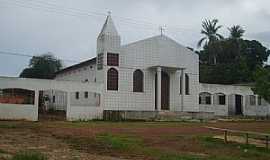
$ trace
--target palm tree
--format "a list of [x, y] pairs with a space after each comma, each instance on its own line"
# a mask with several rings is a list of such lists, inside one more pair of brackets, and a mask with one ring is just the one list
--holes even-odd
[[216, 58], [217, 56], [214, 48], [215, 48], [214, 44], [221, 39], [223, 39], [223, 36], [218, 33], [218, 30], [223, 27], [220, 25], [218, 25], [218, 20], [216, 19], [211, 20], [205, 19], [202, 23], [202, 27], [201, 34], [205, 35], [204, 36], [198, 43], [198, 48], [202, 46], [203, 42], [204, 43], [204, 47], [208, 47], [209, 51], [209, 64], [211, 60], [210, 61], [211, 56], [213, 59], [213, 63], [216, 64]]
[[230, 33], [230, 37], [229, 37], [234, 45], [233, 45], [235, 48], [235, 56], [236, 56], [235, 60], [238, 61], [241, 57], [241, 39], [243, 36], [245, 32], [245, 30], [239, 25], [235, 25], [229, 28], [228, 29]]
[[218, 20], [216, 19], [210, 20], [206, 19], [202, 22], [202, 26], [203, 30], [202, 28], [201, 33], [202, 34], [206, 37], [203, 37], [198, 43], [198, 47], [201, 47], [203, 43], [204, 42], [205, 42], [204, 45], [208, 45], [210, 43], [218, 40], [223, 39], [223, 36], [217, 33], [218, 31], [222, 26], [217, 24], [218, 22]]
[[239, 25], [235, 25], [230, 28], [227, 29], [230, 31], [230, 38], [233, 39], [241, 39], [243, 36], [245, 32], [245, 30]]

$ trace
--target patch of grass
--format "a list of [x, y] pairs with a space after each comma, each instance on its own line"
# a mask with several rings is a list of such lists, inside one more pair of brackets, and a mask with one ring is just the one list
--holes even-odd
[[8, 153], [2, 149], [0, 149], [0, 154], [3, 154]]
[[108, 148], [119, 150], [128, 150], [141, 147], [143, 146], [142, 140], [138, 138], [125, 136], [107, 134], [97, 135], [97, 140], [102, 143]]
[[83, 150], [92, 153], [103, 154], [124, 157], [130, 157], [134, 158], [135, 157], [138, 159], [148, 159], [167, 160], [203, 160], [205, 159], [201, 159], [197, 156], [189, 155], [180, 155], [174, 152], [170, 152], [148, 146], [144, 144], [143, 140], [137, 137], [122, 135], [111, 134], [105, 133], [107, 134], [103, 134], [97, 135], [96, 139], [92, 138], [82, 138], [66, 137], [64, 140], [69, 143], [74, 147], [79, 150]]
[[9, 121], [11, 122], [5, 121], [0, 121], [0, 129], [34, 129], [38, 127], [39, 127], [39, 124], [38, 123], [19, 121]]
[[17, 125], [13, 124], [0, 124], [0, 128], [5, 129], [12, 129], [17, 128]]
[[[199, 138], [204, 146], [209, 149], [215, 151], [222, 154], [218, 155], [212, 155], [217, 157], [213, 158], [213, 160], [220, 160], [218, 159], [225, 160], [229, 159], [227, 160], [235, 159], [239, 160], [254, 159], [270, 159], [270, 150], [266, 149], [267, 148], [258, 147], [254, 145], [249, 145], [236, 143], [234, 142], [230, 142], [226, 144], [222, 141], [224, 140], [217, 139], [210, 137], [199, 137]], [[225, 150], [234, 152], [234, 155], [230, 155], [230, 157], [228, 157], [225, 155], [223, 154], [226, 154]]]
[[10, 160], [47, 160], [47, 157], [44, 155], [38, 152], [32, 151], [26, 151], [22, 152], [19, 152], [13, 156], [14, 157]]
[[145, 146], [142, 139], [138, 138], [139, 137], [134, 137], [119, 135], [104, 134], [98, 136], [97, 139], [104, 144], [109, 148], [116, 151], [123, 151], [131, 155], [142, 155], [142, 156], [154, 158], [160, 160], [205, 160], [201, 157], [192, 155], [186, 155], [180, 154], [173, 152], [166, 151], [148, 146]]
[[169, 155], [164, 155], [159, 158], [159, 160], [206, 160], [202, 158], [197, 156], [189, 155], [177, 155], [167, 154]]

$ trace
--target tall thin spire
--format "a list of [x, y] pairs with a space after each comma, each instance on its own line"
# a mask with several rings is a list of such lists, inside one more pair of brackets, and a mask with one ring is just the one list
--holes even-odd
[[117, 36], [119, 35], [113, 21], [111, 16], [111, 12], [109, 11], [105, 22], [99, 35], [99, 36], [104, 35], [108, 35]]

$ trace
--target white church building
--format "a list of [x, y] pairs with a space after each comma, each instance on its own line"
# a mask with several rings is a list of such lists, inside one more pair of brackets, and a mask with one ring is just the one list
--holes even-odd
[[[121, 37], [118, 32], [110, 15], [109, 14], [97, 39], [97, 51], [96, 58], [81, 63], [64, 69], [56, 73], [56, 80], [67, 80], [99, 83], [103, 84], [103, 96], [102, 100], [104, 110], [115, 111], [141, 112], [146, 111], [154, 112], [159, 111], [180, 112], [215, 112], [216, 115], [225, 115], [250, 114], [267, 114], [263, 109], [261, 99], [253, 93], [249, 87], [243, 86], [212, 85], [199, 83], [199, 56], [195, 53], [165, 35], [160, 35], [124, 45], [121, 44]], [[244, 110], [243, 105], [248, 106], [250, 100], [255, 102], [250, 105], [255, 107], [252, 111]], [[77, 93], [77, 101], [83, 102], [86, 96], [82, 93]], [[256, 106], [261, 113], [255, 113]]]
[[99, 86], [99, 94], [88, 89], [84, 91], [82, 87], [79, 91], [73, 90], [68, 94], [62, 91], [47, 91], [45, 92], [49, 99], [49, 106], [53, 107], [58, 110], [66, 110], [68, 120], [89, 119], [103, 118], [107, 119], [116, 114], [122, 118], [131, 119], [146, 119], [172, 115], [177, 117], [186, 116], [190, 116], [194, 118], [201, 118], [217, 116], [232, 116], [236, 115], [253, 116], [270, 116], [270, 105], [259, 96], [255, 95], [249, 86], [239, 85], [223, 85], [205, 84], [199, 83], [199, 57], [198, 55], [172, 39], [164, 35], [160, 35], [124, 45], [121, 44], [121, 37], [118, 32], [110, 15], [109, 14], [97, 39], [97, 49], [96, 58], [91, 59], [83, 62], [63, 69], [57, 72], [53, 82], [74, 82], [92, 86]]

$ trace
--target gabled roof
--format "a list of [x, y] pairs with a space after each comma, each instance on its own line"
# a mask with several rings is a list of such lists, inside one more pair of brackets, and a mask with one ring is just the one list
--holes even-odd
[[117, 36], [119, 35], [113, 21], [111, 17], [111, 15], [108, 15], [105, 22], [99, 35], [99, 37], [103, 35], [108, 35]]
[[188, 52], [189, 53], [196, 54], [197, 56], [197, 54], [181, 44], [169, 37], [165, 35], [159, 35], [155, 36], [141, 40], [137, 41], [127, 44], [126, 44], [122, 46], [123, 48], [138, 44], [143, 43], [146, 41], [156, 41], [161, 44], [165, 41], [167, 41], [176, 45], [181, 48], [182, 48]]
[[96, 63], [96, 57], [91, 59], [90, 59], [74, 65], [70, 66], [56, 72], [55, 75], [59, 74], [72, 70], [80, 68], [85, 66], [92, 65]]

